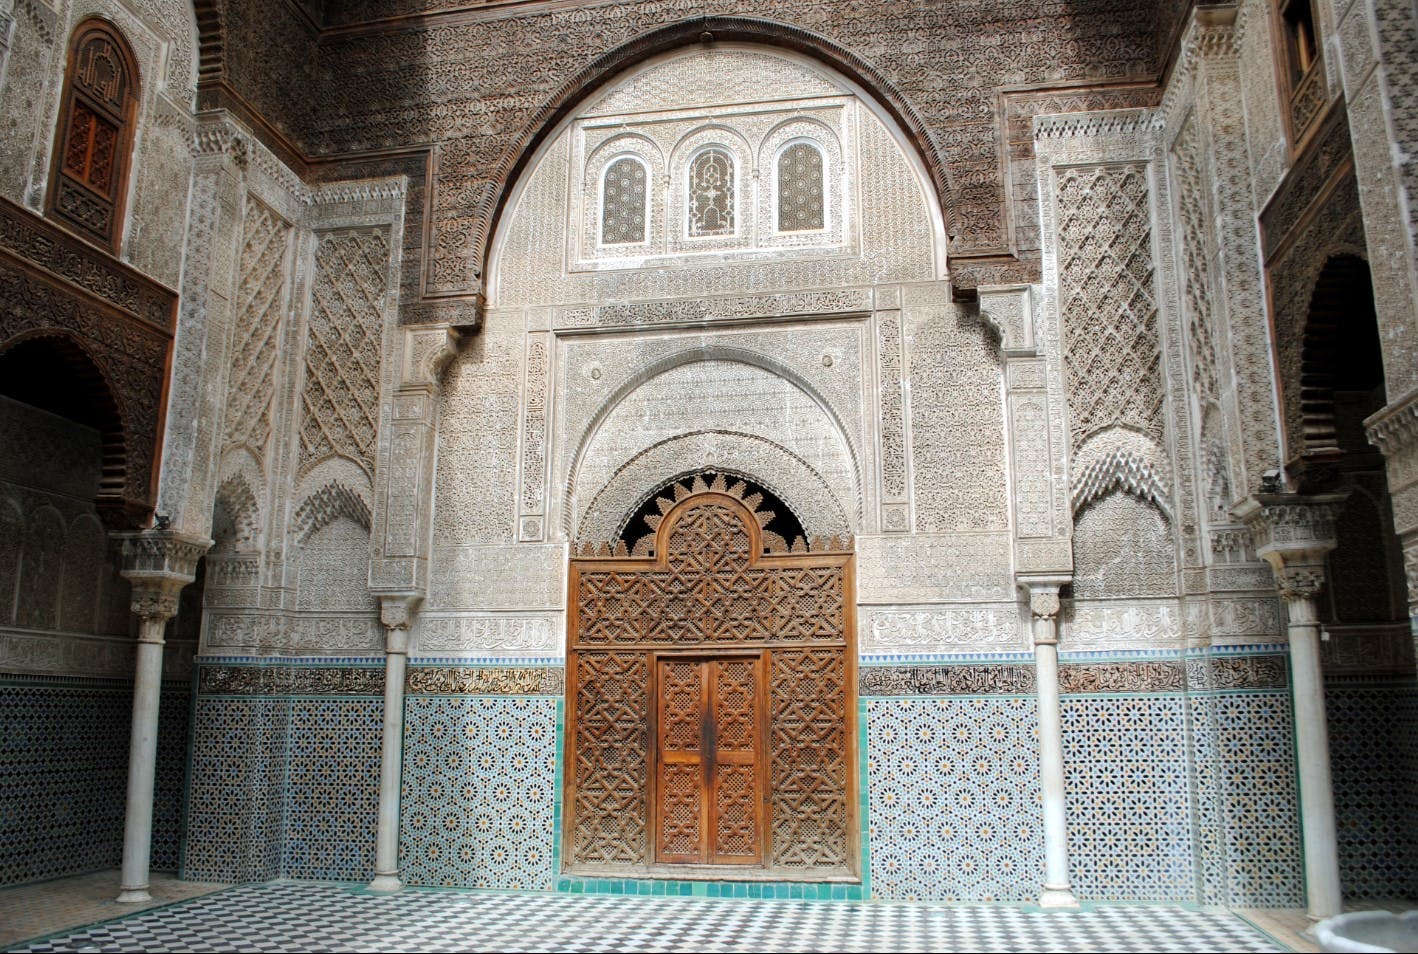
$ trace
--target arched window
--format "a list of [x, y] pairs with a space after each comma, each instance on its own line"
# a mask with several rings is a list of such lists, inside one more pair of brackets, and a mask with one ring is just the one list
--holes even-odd
[[781, 232], [818, 231], [825, 229], [824, 162], [822, 151], [815, 145], [805, 142], [799, 142], [788, 146], [779, 155], [777, 163], [777, 230]]
[[604, 175], [602, 186], [601, 229], [601, 244], [643, 243], [645, 239], [648, 195], [647, 188], [647, 170], [643, 163], [634, 158], [623, 157], [610, 164]]
[[49, 196], [50, 214], [116, 252], [138, 93], [138, 78], [134, 58], [125, 40], [111, 24], [95, 19], [83, 22], [76, 29], [70, 47]]
[[711, 147], [698, 153], [691, 161], [688, 179], [689, 205], [689, 236], [694, 237], [732, 235], [735, 231], [735, 183], [734, 160], [728, 151], [722, 148]]

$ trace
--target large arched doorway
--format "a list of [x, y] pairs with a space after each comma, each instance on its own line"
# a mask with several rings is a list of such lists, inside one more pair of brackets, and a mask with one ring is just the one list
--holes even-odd
[[1335, 526], [1336, 548], [1330, 553], [1326, 587], [1319, 596], [1319, 613], [1325, 629], [1326, 710], [1329, 723], [1341, 882], [1347, 899], [1399, 896], [1413, 890], [1414, 868], [1394, 859], [1418, 857], [1418, 828], [1409, 806], [1391, 796], [1405, 789], [1414, 758], [1414, 741], [1407, 733], [1384, 730], [1400, 722], [1411, 697], [1412, 660], [1404, 572], [1383, 456], [1369, 441], [1364, 421], [1387, 404], [1383, 359], [1367, 262], [1354, 255], [1338, 255], [1327, 260], [1317, 279], [1307, 314], [1301, 364], [1302, 435], [1291, 435], [1291, 473], [1303, 492], [1339, 492], [1346, 496]]
[[778, 877], [820, 880], [855, 876], [860, 852], [855, 794], [855, 632], [853, 558], [848, 540], [798, 541], [791, 549], [777, 533], [764, 533], [775, 515], [758, 509], [763, 497], [721, 475], [676, 485], [648, 521], [654, 532], [633, 547], [601, 548], [571, 560], [568, 623], [568, 749], [564, 856], [572, 873], [686, 876], [764, 871]]

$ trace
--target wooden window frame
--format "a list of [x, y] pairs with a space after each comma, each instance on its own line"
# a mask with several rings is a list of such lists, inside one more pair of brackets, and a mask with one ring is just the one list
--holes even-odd
[[[131, 47], [115, 24], [100, 18], [87, 18], [75, 27], [68, 46], [64, 84], [54, 144], [45, 214], [69, 230], [100, 245], [115, 255], [119, 253], [128, 191], [128, 180], [140, 92], [140, 77]], [[96, 117], [92, 130], [98, 122], [106, 122], [116, 129], [107, 188], [99, 190], [85, 178], [72, 174], [66, 164], [71, 138], [75, 130], [75, 107], [80, 107]], [[124, 72], [121, 102], [116, 106], [88, 89], [78, 76], [80, 52], [95, 39], [109, 40], [119, 66]], [[108, 210], [106, 228], [98, 229], [63, 207], [64, 192], [71, 189]], [[92, 141], [85, 161], [92, 162]]]
[[[1329, 100], [1320, 24], [1314, 0], [1275, 0], [1271, 5], [1274, 45], [1274, 66], [1282, 113], [1292, 159], [1319, 128]], [[1305, 47], [1303, 38], [1293, 25], [1299, 22], [1309, 30], [1309, 47]], [[1296, 17], [1295, 12], [1302, 8], [1307, 15]]]

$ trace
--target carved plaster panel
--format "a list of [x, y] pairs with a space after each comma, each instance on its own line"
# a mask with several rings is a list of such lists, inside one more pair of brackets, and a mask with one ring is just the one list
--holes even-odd
[[452, 615], [424, 611], [415, 623], [413, 641], [413, 652], [420, 655], [455, 655], [562, 656], [564, 644], [564, 620], [558, 615], [463, 613]]
[[426, 610], [561, 610], [564, 604], [567, 551], [565, 544], [521, 544], [500, 546], [443, 546], [435, 551]]
[[[851, 514], [855, 525], [859, 484], [857, 462], [838, 422], [793, 381], [753, 364], [728, 359], [682, 363], [650, 378], [622, 397], [600, 421], [580, 456], [570, 482], [571, 500], [578, 509], [595, 501], [617, 473], [643, 457], [648, 449], [674, 441], [682, 450], [717, 451], [715, 463], [756, 480], [793, 479], [794, 485], [782, 487], [784, 501], [805, 506], [817, 501], [818, 511], [797, 514], [804, 524], [842, 529], [844, 515]], [[693, 456], [677, 457], [672, 453], [665, 464], [676, 469], [663, 475], [666, 479], [709, 464]], [[616, 528], [634, 508], [614, 515], [601, 500], [601, 523], [614, 519]], [[725, 439], [687, 444], [681, 438], [711, 434], [726, 435]], [[643, 497], [662, 483], [628, 489]], [[736, 450], [749, 454], [749, 460], [734, 460]], [[596, 539], [577, 529], [577, 539]], [[755, 463], [768, 469], [761, 474], [750, 466]], [[741, 435], [746, 439], [729, 439], [727, 435]]]
[[859, 650], [865, 654], [882, 654], [1027, 650], [1029, 645], [1018, 602], [988, 604], [936, 606], [876, 606], [863, 610], [859, 617]]
[[1014, 599], [1014, 583], [1012, 578], [1010, 536], [1007, 532], [934, 534], [918, 532], [907, 535], [864, 535], [857, 538], [858, 568], [858, 601], [862, 604], [906, 604], [945, 601], [1006, 601]]

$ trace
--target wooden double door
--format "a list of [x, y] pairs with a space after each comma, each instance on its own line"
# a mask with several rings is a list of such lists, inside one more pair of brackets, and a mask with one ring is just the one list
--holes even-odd
[[652, 806], [655, 860], [663, 864], [759, 865], [763, 862], [767, 801], [763, 743], [766, 724], [765, 662], [761, 653], [726, 655], [656, 655], [654, 670], [656, 714]]

